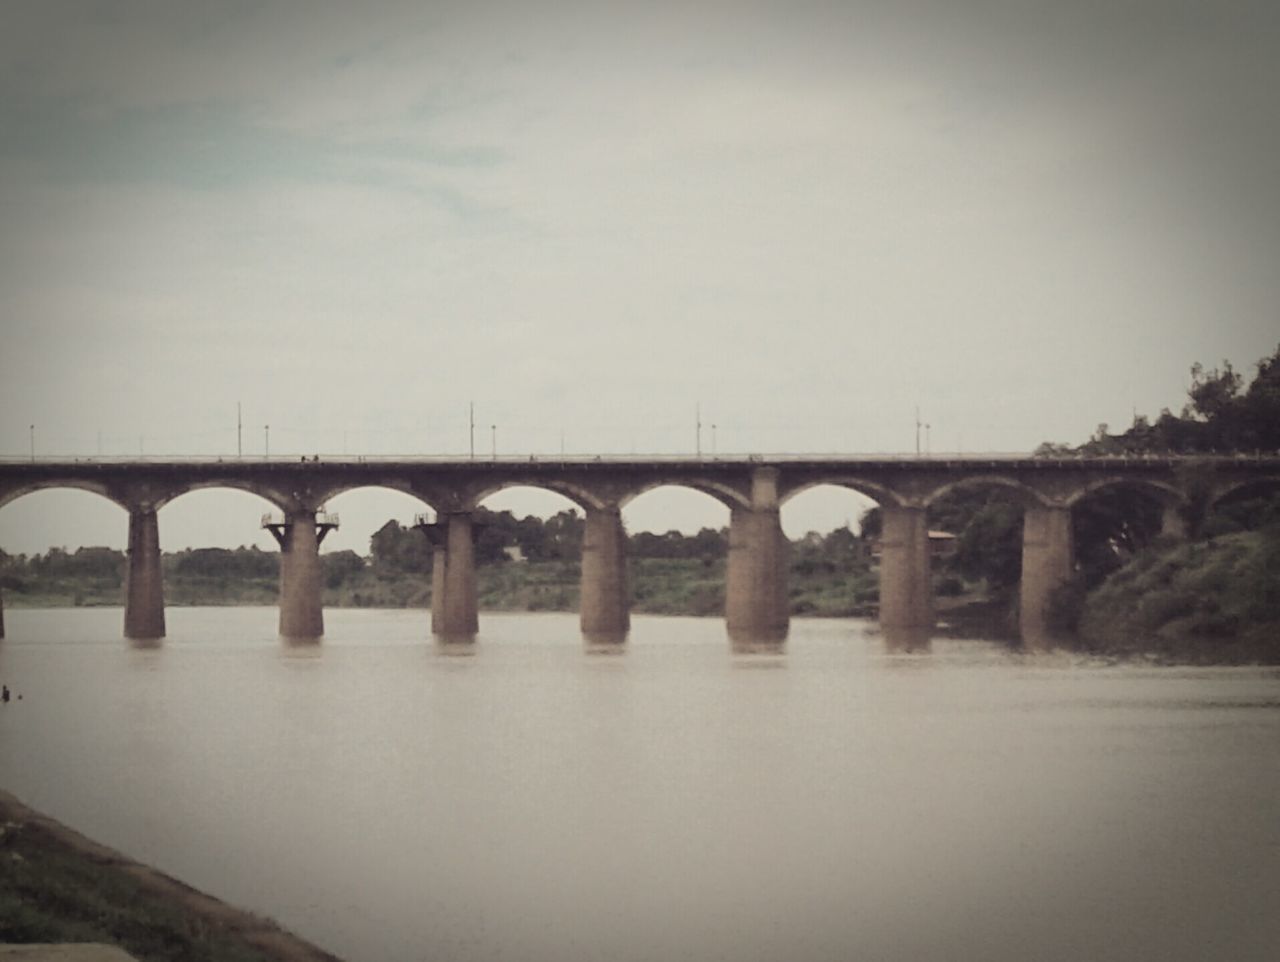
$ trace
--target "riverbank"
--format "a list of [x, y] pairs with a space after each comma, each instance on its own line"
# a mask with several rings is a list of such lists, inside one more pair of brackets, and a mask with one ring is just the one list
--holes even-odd
[[[632, 611], [638, 614], [721, 615], [724, 609], [725, 562], [721, 559], [686, 559], [638, 558], [631, 561], [628, 574], [632, 588]], [[477, 567], [477, 599], [482, 611], [578, 611], [581, 565], [575, 561], [542, 561], [482, 565]], [[792, 614], [839, 617], [873, 616], [878, 595], [877, 578], [864, 567], [850, 571], [833, 567], [792, 573], [790, 588]], [[335, 577], [324, 589], [322, 602], [328, 608], [427, 608], [430, 604], [430, 577], [369, 568]], [[123, 602], [120, 580], [48, 578], [7, 585], [3, 603], [10, 608], [73, 607], [117, 607]], [[278, 596], [275, 579], [259, 578], [232, 579], [221, 577], [166, 577], [164, 589], [167, 606], [250, 606], [275, 604]]]
[[1240, 532], [1198, 541], [1161, 543], [1140, 553], [1080, 601], [1074, 612], [1080, 646], [1089, 651], [1113, 655], [1141, 655], [1179, 663], [1232, 664], [1280, 664], [1280, 526], [1256, 531]]
[[35, 811], [7, 792], [0, 791], [0, 943], [98, 942], [118, 946], [144, 962], [173, 962], [176, 958], [192, 962], [340, 962], [334, 956], [289, 933], [270, 920], [233, 907], [89, 839], [53, 819]]

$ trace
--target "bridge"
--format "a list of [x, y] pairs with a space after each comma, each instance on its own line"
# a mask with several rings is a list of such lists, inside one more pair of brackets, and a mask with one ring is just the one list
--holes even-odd
[[263, 519], [280, 545], [279, 633], [286, 638], [319, 638], [323, 633], [319, 546], [336, 522], [324, 514], [325, 502], [347, 490], [373, 486], [406, 492], [435, 512], [436, 521], [417, 523], [433, 545], [431, 631], [442, 639], [473, 639], [478, 629], [473, 516], [482, 499], [509, 486], [535, 487], [562, 494], [585, 512], [580, 611], [581, 631], [589, 641], [620, 641], [629, 629], [626, 542], [620, 510], [639, 494], [661, 486], [681, 486], [706, 493], [730, 508], [725, 613], [728, 634], [735, 643], [778, 642], [788, 631], [787, 541], [780, 525], [780, 509], [790, 498], [815, 485], [843, 486], [877, 501], [882, 511], [880, 623], [887, 634], [926, 635], [934, 623], [926, 513], [930, 505], [957, 488], [994, 484], [1012, 491], [1024, 508], [1019, 624], [1024, 642], [1037, 645], [1049, 636], [1048, 609], [1051, 594], [1074, 570], [1071, 509], [1091, 494], [1117, 485], [1142, 491], [1162, 504], [1165, 534], [1184, 536], [1184, 510], [1194, 498], [1207, 506], [1231, 495], [1280, 485], [1280, 456], [1139, 457], [1117, 458], [997, 456], [871, 457], [814, 456], [495, 458], [482, 459], [293, 457], [265, 459], [79, 459], [0, 461], [0, 508], [24, 494], [47, 488], [80, 488], [108, 498], [129, 513], [128, 554], [124, 606], [124, 634], [131, 639], [160, 638], [165, 632], [157, 511], [192, 490], [221, 487], [252, 491], [279, 512], [279, 520]]

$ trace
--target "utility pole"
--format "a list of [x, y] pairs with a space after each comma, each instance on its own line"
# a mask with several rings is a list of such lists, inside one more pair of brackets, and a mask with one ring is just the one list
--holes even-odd
[[711, 426], [711, 453], [714, 457], [717, 453], [717, 426], [714, 422]]
[[264, 460], [269, 460], [269, 424], [264, 425]]
[[920, 431], [922, 425], [920, 418], [920, 413], [918, 404], [915, 409], [915, 452], [918, 458], [921, 452]]
[[697, 457], [701, 459], [701, 431], [700, 408], [700, 402], [695, 405], [695, 448]]
[[496, 424], [491, 424], [491, 459], [496, 461]]
[[33, 423], [29, 428], [30, 442], [30, 459], [33, 463], [35, 460], [35, 427]]
[[237, 458], [242, 458], [242, 420], [241, 403], [237, 401]]
[[474, 460], [475, 454], [475, 437], [474, 401], [469, 403], [469, 454], [471, 459]]

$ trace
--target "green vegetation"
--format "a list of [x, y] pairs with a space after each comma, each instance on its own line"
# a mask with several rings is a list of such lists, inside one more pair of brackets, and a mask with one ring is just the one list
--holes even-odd
[[[1213, 469], [1191, 463], [1183, 481], [1193, 497], [1181, 514], [1189, 538], [1183, 541], [1160, 538], [1160, 507], [1137, 492], [1112, 488], [1086, 500], [1074, 513], [1078, 568], [1074, 582], [1063, 589], [1056, 600], [1056, 619], [1062, 629], [1075, 631], [1083, 649], [1120, 653], [1150, 653], [1182, 660], [1280, 662], [1280, 495], [1274, 484], [1245, 488], [1213, 505], [1209, 501]], [[1257, 375], [1245, 390], [1242, 378], [1227, 361], [1219, 371], [1193, 365], [1189, 401], [1178, 416], [1165, 409], [1154, 423], [1139, 415], [1127, 431], [1113, 436], [1103, 424], [1089, 441], [1077, 448], [1045, 444], [1039, 454], [1155, 456], [1164, 454], [1235, 453], [1243, 455], [1280, 452], [1280, 349], [1257, 364]]]
[[1109, 653], [1156, 654], [1180, 661], [1231, 662], [1280, 661], [1280, 525], [1271, 525], [1261, 530], [1190, 542], [1158, 544], [1140, 553], [1084, 597], [1078, 609], [1078, 627], [1082, 648]]
[[[1082, 648], [1123, 653], [1151, 652], [1186, 660], [1263, 660], [1280, 663], [1280, 628], [1273, 610], [1280, 577], [1275, 541], [1280, 522], [1280, 495], [1274, 484], [1245, 489], [1211, 506], [1212, 469], [1191, 462], [1182, 480], [1193, 497], [1181, 516], [1189, 540], [1172, 543], [1162, 539], [1163, 507], [1149, 493], [1136, 487], [1112, 486], [1093, 493], [1074, 507], [1072, 519], [1077, 575], [1055, 598], [1055, 620], [1062, 633], [1075, 633]], [[1035, 452], [1039, 457], [1144, 456], [1280, 452], [1280, 349], [1257, 364], [1257, 375], [1247, 386], [1228, 361], [1219, 370], [1193, 365], [1188, 401], [1179, 415], [1164, 409], [1155, 421], [1137, 415], [1128, 431], [1112, 435], [1104, 424], [1082, 445], [1044, 444]], [[955, 535], [954, 554], [942, 560], [934, 589], [941, 608], [954, 591], [965, 599], [985, 598], [991, 628], [1016, 624], [1017, 586], [1020, 580], [1023, 506], [1016, 491], [995, 485], [961, 486], [930, 506], [929, 527]], [[863, 518], [863, 532], [878, 531], [878, 509]]]
[[232, 908], [94, 844], [57, 823], [35, 814], [8, 795], [0, 794], [0, 943], [94, 942], [117, 945], [141, 960], [164, 962], [178, 958], [195, 962], [271, 962], [275, 960], [329, 960], [333, 958], [283, 931], [272, 922]]

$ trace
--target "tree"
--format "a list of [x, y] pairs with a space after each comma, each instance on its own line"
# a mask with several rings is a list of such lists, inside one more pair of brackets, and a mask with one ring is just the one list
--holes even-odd
[[947, 563], [951, 570], [969, 581], [985, 581], [992, 589], [1005, 590], [1018, 582], [1021, 570], [1022, 506], [1017, 494], [1003, 486], [960, 486], [952, 489], [929, 507], [929, 526], [956, 535], [956, 550]]
[[168, 565], [176, 576], [192, 578], [253, 579], [273, 578], [279, 574], [279, 556], [273, 552], [263, 552], [255, 547], [247, 548], [241, 546], [235, 549], [213, 548], [186, 549], [169, 557]]
[[374, 568], [396, 572], [421, 574], [431, 571], [433, 551], [428, 539], [419, 531], [406, 528], [394, 520], [389, 520], [370, 538], [370, 550]]
[[[1107, 425], [1100, 425], [1094, 435], [1073, 452], [1090, 455], [1182, 454], [1269, 451], [1280, 451], [1280, 349], [1278, 345], [1276, 352], [1258, 362], [1254, 379], [1243, 392], [1244, 378], [1225, 360], [1221, 368], [1207, 369], [1198, 362], [1192, 365], [1188, 399], [1179, 416], [1164, 408], [1154, 423], [1142, 415], [1136, 415], [1130, 428], [1120, 434], [1111, 434]], [[1042, 446], [1036, 454], [1066, 454], [1061, 446]]]
[[337, 588], [353, 575], [357, 574], [365, 568], [365, 560], [349, 548], [340, 551], [321, 555], [321, 562], [326, 586], [330, 588]]
[[576, 560], [581, 557], [582, 544], [585, 531], [585, 519], [576, 509], [566, 509], [548, 518], [545, 524], [549, 549], [555, 560]]
[[984, 580], [993, 589], [1006, 590], [1017, 584], [1021, 575], [1023, 509], [1003, 491], [985, 491], [986, 496], [967, 519], [957, 535], [956, 550], [950, 564], [959, 574], [971, 581]]
[[1267, 451], [1280, 451], [1280, 346], [1275, 354], [1258, 362], [1256, 375], [1243, 400], [1241, 419], [1246, 442], [1256, 449]]
[[1189, 411], [1190, 415], [1206, 421], [1223, 420], [1230, 418], [1238, 404], [1242, 376], [1234, 371], [1229, 361], [1223, 361], [1223, 371], [1214, 370], [1206, 371], [1198, 361], [1191, 367], [1192, 385], [1188, 391], [1190, 399]]

